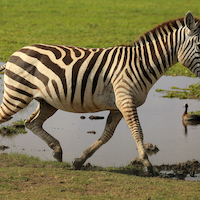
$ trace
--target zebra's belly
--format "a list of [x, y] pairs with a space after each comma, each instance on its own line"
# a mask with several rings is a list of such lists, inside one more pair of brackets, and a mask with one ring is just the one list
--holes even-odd
[[44, 97], [40, 92], [36, 95], [33, 97], [36, 99], [43, 99], [48, 103], [54, 107], [61, 110], [70, 112], [79, 113], [84, 113], [97, 112], [107, 110], [116, 110], [118, 109], [115, 102], [115, 97], [114, 92], [110, 89], [106, 89], [102, 92], [97, 92], [92, 95], [91, 94], [86, 92], [84, 95], [84, 97], [82, 101], [81, 94], [75, 94], [75, 95], [72, 101], [70, 94], [66, 97], [62, 96], [63, 97], [59, 99], [57, 95], [47, 96]]
[[107, 110], [117, 110], [116, 104], [110, 101], [106, 102], [101, 102], [101, 103], [93, 101], [91, 102], [89, 101], [85, 102], [82, 104], [79, 102], [74, 101], [73, 103], [64, 103], [64, 102], [59, 104], [54, 102], [48, 101], [47, 101], [49, 104], [58, 109], [65, 111], [76, 113], [90, 113], [102, 111]]

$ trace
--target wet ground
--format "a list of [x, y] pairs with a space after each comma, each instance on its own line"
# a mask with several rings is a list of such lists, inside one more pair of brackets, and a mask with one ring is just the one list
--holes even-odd
[[160, 176], [166, 178], [171, 178], [184, 180], [195, 181], [200, 181], [200, 162], [194, 159], [193, 160], [184, 162], [185, 163], [179, 163], [171, 165], [164, 165], [154, 166], [154, 168], [158, 170], [160, 172]]
[[[173, 165], [179, 163], [183, 163], [189, 160], [191, 161], [194, 159], [200, 162], [200, 155], [199, 153], [200, 147], [199, 143], [200, 139], [200, 125], [193, 126], [189, 125], [185, 128], [182, 123], [182, 115], [184, 111], [183, 105], [187, 102], [189, 105], [189, 111], [193, 111], [200, 110], [200, 102], [196, 100], [190, 100], [168, 99], [160, 97], [162, 94], [156, 92], [155, 89], [170, 89], [171, 86], [174, 86], [183, 88], [195, 83], [200, 82], [198, 78], [179, 77], [163, 76], [153, 87], [148, 95], [146, 102], [142, 106], [138, 108], [138, 112], [141, 124], [144, 134], [144, 142], [155, 144], [159, 149], [158, 153], [148, 157], [153, 165]], [[56, 138], [59, 140], [63, 149], [63, 161], [68, 162], [72, 162], [76, 158], [81, 156], [83, 151], [96, 141], [100, 137], [104, 127], [108, 111], [90, 114], [76, 114], [59, 111], [44, 123], [44, 128]], [[130, 131], [123, 118], [116, 130], [114, 135], [110, 141], [99, 149], [88, 161], [92, 164], [105, 167], [108, 166], [126, 166], [134, 158], [138, 156], [137, 148]], [[52, 150], [39, 138], [27, 129], [27, 134], [19, 134], [14, 137], [4, 137], [0, 136], [0, 146], [4, 145], [10, 147], [5, 149], [4, 152], [8, 153], [12, 152], [25, 153], [31, 156], [36, 156], [43, 160], [54, 160], [52, 156]], [[26, 108], [17, 114], [7, 123], [2, 124], [1, 126], [9, 124], [19, 119], [27, 119], [36, 108], [36, 102], [33, 102]], [[89, 119], [90, 115], [103, 117], [98, 120]], [[2, 99], [3, 92], [3, 88], [0, 88], [0, 99]], [[4, 81], [1, 78], [0, 85]]]

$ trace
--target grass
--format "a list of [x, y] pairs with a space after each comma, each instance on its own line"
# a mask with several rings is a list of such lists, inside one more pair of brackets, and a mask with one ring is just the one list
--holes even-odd
[[177, 63], [177, 64], [170, 68], [165, 74], [165, 75], [176, 76], [185, 76], [192, 77], [196, 77], [192, 72], [185, 67], [183, 66], [179, 63]]
[[[90, 47], [107, 47], [132, 43], [138, 36], [151, 29], [162, 22], [179, 17], [183, 17], [188, 10], [191, 10], [196, 16], [200, 16], [200, 12], [198, 8], [198, 0], [194, 0], [188, 5], [188, 0], [179, 0], [175, 2], [171, 0], [167, 1], [163, 0], [154, 0], [150, 1], [146, 0], [136, 1], [129, 0], [125, 1], [121, 0], [115, 0], [89, 1], [79, 0], [75, 1], [71, 0], [66, 1], [62, 0], [57, 0], [56, 2], [49, 0], [33, 0], [35, 1], [27, 0], [1, 0], [0, 3], [1, 10], [0, 27], [0, 61], [6, 62], [12, 53], [24, 46], [36, 43], [63, 44], [68, 45]], [[167, 72], [166, 75], [180, 75], [195, 76], [185, 68], [178, 64]]]
[[156, 89], [157, 92], [161, 92], [166, 93], [168, 94], [162, 96], [165, 98], [171, 98], [188, 99], [195, 99], [200, 100], [200, 83], [198, 83], [196, 84], [191, 85], [187, 88], [183, 88], [171, 87], [171, 90], [168, 90]]
[[1, 127], [0, 131], [0, 135], [3, 137], [13, 138], [14, 137], [19, 134], [24, 134], [28, 132], [25, 130], [24, 121], [26, 120], [21, 120], [17, 121], [11, 123], [13, 124], [5, 127], [3, 127], [5, 126]]
[[191, 182], [159, 178], [143, 177], [127, 174], [127, 168], [122, 169], [114, 168], [106, 168], [99, 171], [99, 169], [92, 171], [79, 171], [71, 170], [69, 164], [63, 163], [45, 161], [41, 161], [37, 158], [32, 158], [26, 155], [12, 154], [9, 155], [5, 154], [0, 154], [0, 199], [31, 199], [56, 199], [131, 199], [157, 199], [155, 200], [164, 199], [198, 199], [200, 194], [199, 182]]
[[200, 115], [200, 111], [194, 111], [196, 112], [192, 111], [187, 113], [189, 114], [193, 114]]

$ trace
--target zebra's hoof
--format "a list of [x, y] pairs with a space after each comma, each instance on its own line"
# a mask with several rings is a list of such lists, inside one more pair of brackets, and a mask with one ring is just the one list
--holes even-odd
[[80, 170], [82, 166], [82, 162], [81, 162], [80, 158], [76, 158], [74, 162], [73, 163], [73, 168], [76, 170]]
[[62, 162], [62, 150], [60, 151], [61, 150], [57, 151], [56, 152], [56, 148], [53, 153], [53, 157], [59, 162]]
[[154, 170], [153, 167], [154, 166], [147, 166], [149, 167], [144, 167], [143, 170], [144, 175], [149, 176], [157, 176], [157, 175]]
[[53, 156], [58, 162], [62, 162], [62, 153], [58, 152], [53, 152]]

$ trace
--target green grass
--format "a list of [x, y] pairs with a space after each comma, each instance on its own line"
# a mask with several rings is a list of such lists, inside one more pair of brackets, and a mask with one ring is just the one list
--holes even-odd
[[200, 100], [200, 83], [195, 84], [191, 85], [187, 88], [183, 88], [171, 87], [171, 90], [156, 89], [156, 93], [157, 92], [167, 93], [167, 94], [162, 96], [165, 98], [171, 98], [188, 99], [195, 99]]
[[[68, 45], [90, 47], [107, 47], [132, 43], [138, 36], [151, 29], [162, 22], [179, 17], [183, 17], [188, 10], [191, 10], [195, 15], [200, 17], [200, 12], [197, 5], [198, 5], [199, 1], [195, 0], [189, 3], [187, 0], [170, 1], [160, 0], [143, 0], [139, 1], [127, 0], [111, 0], [91, 1], [79, 0], [75, 1], [71, 0], [59, 0], [55, 1], [47, 0], [9, 0], [1, 0], [0, 3], [1, 12], [0, 23], [0, 60], [6, 62], [13, 52], [26, 45], [37, 43], [62, 44]], [[180, 65], [178, 65], [167, 72], [167, 75], [184, 75], [191, 76], [191, 73]]]
[[58, 199], [111, 199], [157, 199], [155, 200], [164, 199], [178, 199], [183, 200], [194, 199], [198, 199], [200, 194], [199, 182], [192, 182], [160, 178], [142, 177], [137, 176], [127, 173], [127, 168], [120, 169], [116, 168], [106, 168], [99, 171], [98, 169], [94, 171], [71, 170], [68, 163], [64, 163], [41, 161], [37, 158], [33, 158], [25, 155], [13, 154], [8, 155], [6, 154], [0, 154], [0, 199], [4, 200], [5, 199]]
[[24, 123], [25, 120], [20, 120], [18, 121], [12, 122], [12, 125], [9, 125], [5, 127], [4, 126], [0, 128], [0, 134], [3, 138], [4, 137], [12, 138], [19, 134], [26, 134], [27, 132], [25, 128]]
[[193, 114], [200, 115], [200, 111], [194, 111], [196, 112], [192, 111], [187, 113], [189, 114]]
[[170, 68], [165, 74], [165, 75], [178, 76], [182, 76], [195, 77], [195, 75], [189, 70], [185, 67], [183, 66], [179, 63], [177, 63], [177, 64]]

